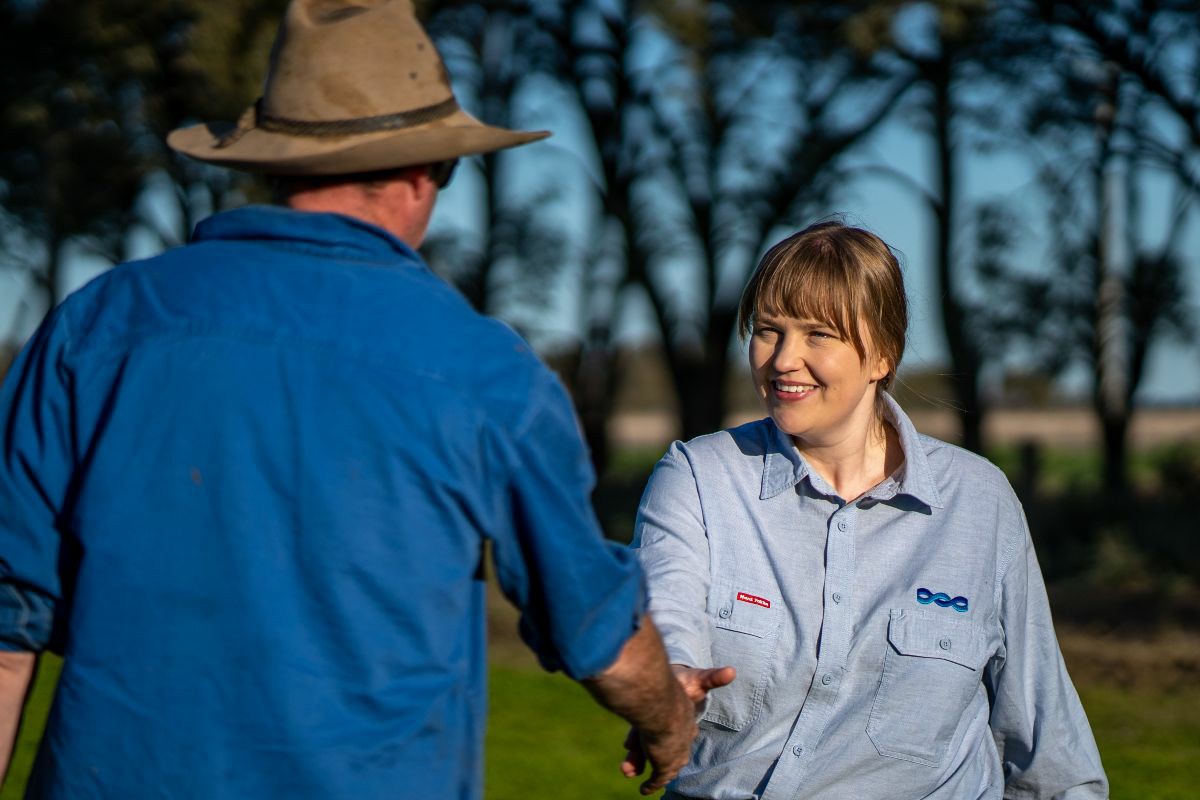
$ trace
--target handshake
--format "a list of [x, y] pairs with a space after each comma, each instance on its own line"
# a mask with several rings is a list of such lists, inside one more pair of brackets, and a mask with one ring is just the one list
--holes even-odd
[[732, 667], [700, 668], [667, 664], [659, 634], [649, 619], [645, 619], [640, 629], [626, 644], [615, 663], [599, 675], [582, 682], [600, 703], [630, 722], [632, 726], [624, 742], [626, 754], [620, 768], [626, 777], [632, 778], [642, 774], [648, 762], [651, 772], [639, 789], [643, 795], [652, 794], [666, 786], [689, 761], [692, 742], [698, 732], [697, 721], [709, 691], [732, 683], [737, 674]]

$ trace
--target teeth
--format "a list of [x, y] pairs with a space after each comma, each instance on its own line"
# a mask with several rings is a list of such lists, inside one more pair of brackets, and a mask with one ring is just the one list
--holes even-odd
[[775, 382], [775, 388], [786, 393], [801, 393], [815, 390], [816, 386], [814, 385], [785, 385]]

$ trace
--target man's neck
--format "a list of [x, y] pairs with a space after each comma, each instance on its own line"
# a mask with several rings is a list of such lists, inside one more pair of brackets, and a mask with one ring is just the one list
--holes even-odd
[[424, 239], [436, 196], [436, 188], [401, 178], [388, 181], [368, 184], [350, 182], [319, 186], [294, 192], [287, 197], [285, 204], [289, 207], [300, 211], [341, 214], [367, 222], [385, 230], [414, 249], [418, 248]]

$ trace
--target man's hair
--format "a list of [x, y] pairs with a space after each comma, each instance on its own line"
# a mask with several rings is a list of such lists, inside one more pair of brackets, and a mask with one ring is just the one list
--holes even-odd
[[[738, 326], [743, 339], [751, 333], [756, 317], [767, 314], [814, 320], [830, 326], [852, 345], [862, 359], [878, 355], [887, 361], [890, 370], [880, 384], [885, 390], [891, 386], [904, 352], [908, 318], [903, 278], [896, 255], [885, 242], [872, 232], [834, 220], [814, 224], [776, 244], [763, 256], [742, 295], [738, 311]], [[870, 342], [870, 353], [862, 332]]]
[[376, 191], [386, 183], [414, 169], [421, 168], [427, 165], [415, 165], [374, 171], [341, 175], [277, 175], [269, 176], [269, 185], [274, 203], [284, 205], [289, 198], [300, 192], [349, 183], [359, 184], [368, 192]]

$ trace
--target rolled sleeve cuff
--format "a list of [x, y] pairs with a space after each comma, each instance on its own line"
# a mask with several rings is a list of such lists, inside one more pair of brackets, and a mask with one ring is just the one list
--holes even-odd
[[5, 582], [0, 582], [0, 650], [12, 652], [44, 650], [50, 639], [53, 621], [53, 601], [36, 591]]
[[635, 564], [629, 564], [628, 572], [590, 611], [572, 642], [561, 650], [561, 667], [568, 676], [577, 679], [595, 676], [616, 662], [625, 644], [640, 627], [640, 621], [645, 612], [645, 600], [640, 571]]

